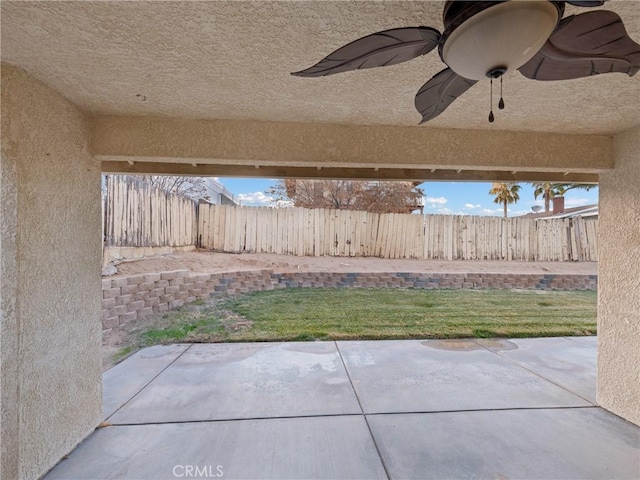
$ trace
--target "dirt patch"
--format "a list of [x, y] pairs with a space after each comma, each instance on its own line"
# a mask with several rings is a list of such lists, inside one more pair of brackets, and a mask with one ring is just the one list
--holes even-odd
[[[167, 312], [155, 314], [103, 331], [103, 344], [102, 355], [104, 371], [149, 343], [142, 334], [150, 329], [155, 330], [171, 329], [175, 327], [175, 314], [166, 319]], [[201, 315], [206, 313], [213, 306], [221, 328], [231, 332], [236, 332], [250, 328], [253, 322], [231, 311], [215, 308], [218, 303], [224, 301], [224, 298], [210, 299], [206, 302], [199, 301], [186, 305], [180, 309], [179, 321], [185, 323], [193, 323], [201, 320]], [[190, 332], [182, 339], [188, 343], [194, 343], [223, 341], [223, 336], [218, 337], [214, 332], [209, 332], [205, 335], [201, 336], [194, 332]], [[152, 340], [150, 344], [164, 343], [163, 340]]]
[[262, 269], [269, 269], [279, 272], [311, 271], [316, 272], [401, 272], [470, 273], [540, 274], [568, 274], [591, 275], [597, 274], [597, 262], [539, 262], [493, 261], [480, 260], [472, 261], [417, 260], [409, 259], [383, 259], [372, 257], [305, 257], [260, 253], [229, 254], [204, 251], [178, 252], [173, 254], [123, 262], [116, 265], [117, 276], [186, 269], [195, 272], [223, 272]]
[[102, 338], [102, 360], [103, 372], [115, 364], [127, 357], [137, 349], [138, 340], [138, 336], [141, 331], [150, 326], [159, 324], [162, 320], [162, 315], [152, 315], [139, 319], [126, 324], [103, 331]]

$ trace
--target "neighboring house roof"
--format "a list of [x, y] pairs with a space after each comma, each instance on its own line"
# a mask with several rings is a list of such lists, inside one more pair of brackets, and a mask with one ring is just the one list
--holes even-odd
[[566, 210], [561, 214], [553, 215], [548, 218], [574, 218], [579, 216], [582, 217], [598, 217], [598, 206], [596, 205], [589, 208], [583, 208], [579, 209], [574, 212], [569, 212]]
[[567, 218], [572, 218], [580, 216], [585, 217], [598, 217], [598, 204], [591, 204], [578, 207], [566, 208], [563, 213], [555, 214], [552, 211], [546, 212], [531, 213], [524, 215], [524, 217], [538, 219]]
[[210, 200], [206, 203], [215, 204], [240, 205], [240, 202], [236, 199], [234, 194], [230, 191], [223, 185], [214, 178], [210, 177], [205, 179], [205, 184], [206, 182], [208, 192], [210, 196]]

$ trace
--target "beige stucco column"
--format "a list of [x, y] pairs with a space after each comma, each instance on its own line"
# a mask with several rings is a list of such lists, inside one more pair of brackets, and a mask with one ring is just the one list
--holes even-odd
[[94, 429], [101, 419], [100, 300], [101, 292], [100, 269], [101, 244], [100, 233], [100, 167], [89, 153], [86, 118], [77, 108], [46, 86], [11, 66], [2, 65], [2, 142], [0, 172], [0, 334], [1, 478], [6, 479], [35, 479], [42, 475]]
[[632, 422], [640, 425], [640, 126], [615, 136], [614, 143], [615, 168], [612, 172], [600, 175], [599, 230], [598, 329], [598, 376], [597, 399], [601, 406]]

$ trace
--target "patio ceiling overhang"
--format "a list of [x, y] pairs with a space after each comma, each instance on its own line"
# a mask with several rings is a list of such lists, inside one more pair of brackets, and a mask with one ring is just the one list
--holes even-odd
[[[297, 2], [34, 2], [6, 1], [2, 3], [2, 61], [18, 66], [55, 89], [92, 116], [93, 152], [107, 172], [169, 173], [285, 177], [345, 177], [360, 178], [595, 182], [598, 174], [613, 168], [613, 136], [639, 124], [640, 75], [611, 74], [561, 82], [536, 82], [511, 71], [504, 77], [505, 110], [500, 110], [494, 124], [488, 124], [489, 83], [480, 81], [435, 120], [421, 126], [412, 101], [419, 87], [445, 66], [435, 52], [403, 64], [312, 79], [293, 77], [289, 73], [311, 65], [338, 47], [371, 32], [406, 26], [428, 25], [441, 30], [443, 2], [331, 2], [319, 1]], [[620, 14], [632, 39], [640, 40], [640, 12], [635, 1], [610, 1], [603, 7]], [[565, 16], [587, 11], [567, 5]]]
[[184, 120], [131, 117], [96, 117], [92, 123], [92, 152], [103, 164], [103, 171], [114, 173], [137, 173], [294, 178], [340, 178], [414, 180], [557, 181], [584, 182], [597, 182], [597, 174], [613, 168], [612, 137], [601, 135], [587, 136], [530, 132], [491, 132], [476, 130], [432, 129], [396, 126], [361, 126], [221, 120]]

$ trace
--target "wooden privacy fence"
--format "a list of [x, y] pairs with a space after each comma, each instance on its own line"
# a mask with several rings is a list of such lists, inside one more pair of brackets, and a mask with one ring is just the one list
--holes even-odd
[[190, 199], [162, 191], [132, 177], [107, 176], [104, 208], [104, 244], [109, 247], [178, 247], [194, 245], [221, 252], [258, 252], [312, 256], [368, 256], [384, 258], [467, 260], [576, 261], [597, 261], [597, 220], [584, 218], [540, 220], [524, 217], [505, 219], [494, 217], [395, 214], [386, 214], [341, 210], [290, 208], [281, 209], [200, 204]]
[[281, 209], [212, 205], [200, 204], [198, 219], [198, 247], [225, 252], [259, 252], [308, 256], [369, 256], [386, 258], [469, 260], [574, 261], [597, 261], [597, 220], [584, 218], [539, 220], [523, 217], [505, 219], [493, 217], [393, 214], [386, 214], [341, 210], [291, 208]]
[[104, 200], [104, 238], [106, 246], [133, 247], [154, 247], [195, 245], [197, 240], [197, 202], [153, 187], [132, 177], [116, 177], [109, 175], [106, 179], [106, 194]]

